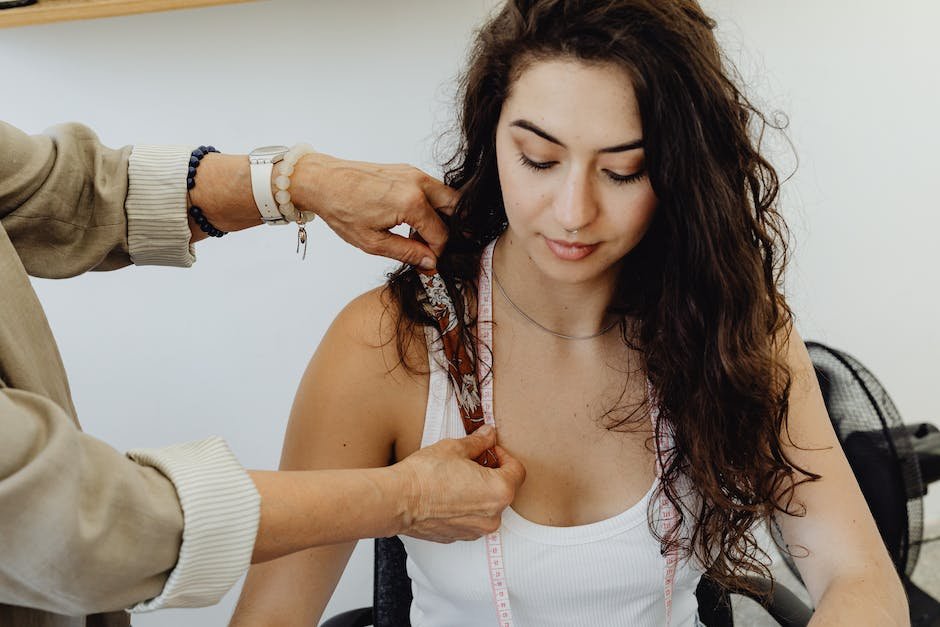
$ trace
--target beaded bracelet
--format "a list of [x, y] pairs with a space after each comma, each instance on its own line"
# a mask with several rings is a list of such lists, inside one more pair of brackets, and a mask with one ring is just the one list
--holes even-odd
[[301, 259], [305, 259], [307, 243], [307, 236], [305, 226], [308, 221], [312, 221], [315, 217], [315, 212], [298, 210], [292, 202], [289, 189], [290, 185], [290, 177], [293, 173], [296, 165], [304, 155], [314, 153], [313, 147], [308, 144], [301, 143], [292, 146], [284, 156], [282, 160], [277, 163], [277, 175], [274, 180], [274, 184], [277, 189], [275, 199], [278, 204], [278, 209], [282, 216], [289, 221], [295, 221], [298, 226], [298, 234], [296, 252], [300, 252], [301, 245], [303, 245], [303, 255]]
[[[203, 157], [208, 154], [213, 152], [218, 153], [219, 151], [214, 146], [200, 146], [192, 151], [189, 163], [187, 178], [187, 190], [192, 190], [195, 186], [195, 178], [197, 170]], [[201, 208], [193, 204], [189, 209], [189, 213], [202, 231], [206, 233], [211, 237], [223, 237], [226, 233], [212, 225], [204, 215]]]

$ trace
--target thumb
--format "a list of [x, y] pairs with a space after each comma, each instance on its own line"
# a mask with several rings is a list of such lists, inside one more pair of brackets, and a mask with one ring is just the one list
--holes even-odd
[[480, 456], [488, 449], [493, 447], [496, 442], [496, 429], [489, 425], [483, 425], [483, 426], [461, 439], [460, 442], [463, 448], [463, 453], [469, 458], [474, 459]]
[[499, 463], [499, 468], [497, 471], [504, 475], [509, 482], [517, 489], [525, 481], [526, 471], [522, 463], [512, 456], [504, 449], [496, 445], [495, 450]]
[[413, 239], [409, 239], [393, 233], [386, 233], [386, 235], [376, 247], [374, 253], [397, 260], [404, 263], [416, 266], [429, 270], [436, 266], [436, 256], [428, 245]]

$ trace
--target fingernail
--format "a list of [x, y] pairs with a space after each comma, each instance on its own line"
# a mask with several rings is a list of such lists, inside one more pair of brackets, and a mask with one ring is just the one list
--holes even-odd
[[493, 432], [494, 428], [490, 425], [487, 424], [480, 427], [477, 431], [480, 435], [487, 436]]
[[418, 265], [421, 268], [425, 270], [430, 270], [434, 269], [435, 265], [434, 260], [429, 257], [424, 257]]

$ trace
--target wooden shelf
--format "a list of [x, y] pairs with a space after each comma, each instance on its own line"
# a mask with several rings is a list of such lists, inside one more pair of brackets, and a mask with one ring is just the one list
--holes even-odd
[[77, 20], [154, 12], [247, 2], [252, 0], [39, 0], [36, 4], [0, 10], [0, 28], [30, 25], [73, 20]]

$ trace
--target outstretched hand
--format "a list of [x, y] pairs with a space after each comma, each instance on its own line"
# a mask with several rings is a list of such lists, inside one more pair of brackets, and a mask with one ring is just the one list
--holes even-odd
[[[474, 540], [499, 528], [502, 513], [511, 503], [517, 490], [525, 480], [525, 470], [521, 463], [496, 444], [496, 430], [485, 425], [472, 434], [457, 440], [445, 440], [417, 451], [391, 468], [401, 474], [407, 497], [407, 507], [402, 534], [426, 540], [447, 543], [457, 540]], [[473, 461], [488, 449], [495, 449], [500, 464], [500, 468], [486, 468]]]
[[[443, 250], [447, 239], [447, 229], [438, 212], [451, 215], [458, 198], [458, 193], [419, 169], [406, 165], [388, 165], [344, 160], [318, 153], [305, 156], [295, 167], [292, 189], [298, 207], [315, 212], [344, 240], [368, 253], [385, 256], [428, 269], [435, 267], [437, 258]], [[423, 242], [389, 232], [392, 228], [406, 223], [421, 235]]]

